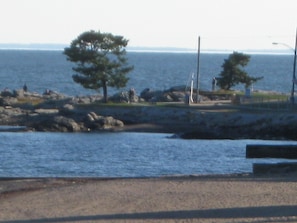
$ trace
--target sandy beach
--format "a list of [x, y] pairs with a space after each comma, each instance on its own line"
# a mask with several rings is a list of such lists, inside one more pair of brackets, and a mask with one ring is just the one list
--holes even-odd
[[237, 175], [189, 176], [175, 176], [155, 178], [133, 178], [115, 179], [107, 178], [103, 179], [77, 178], [68, 179], [58, 178], [14, 179], [0, 179], [0, 222], [18, 222], [22, 223], [29, 222], [297, 222], [297, 176], [270, 176], [256, 177], [250, 174]]

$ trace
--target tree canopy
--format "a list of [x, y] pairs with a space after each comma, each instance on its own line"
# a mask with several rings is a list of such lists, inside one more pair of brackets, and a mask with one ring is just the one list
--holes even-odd
[[76, 64], [76, 66], [72, 68], [76, 72], [73, 76], [73, 80], [77, 83], [81, 84], [85, 88], [97, 90], [103, 88], [104, 101], [107, 102], [107, 86], [119, 88], [125, 87], [128, 80], [127, 75], [133, 68], [133, 66], [129, 66], [127, 62], [126, 52], [125, 48], [128, 44], [128, 40], [121, 36], [116, 36], [110, 33], [103, 33], [91, 30], [81, 34], [71, 42], [71, 46], [64, 49], [64, 53], [67, 57], [68, 60]]
[[245, 84], [246, 89], [247, 88], [257, 81], [263, 78], [264, 77], [252, 77], [247, 74], [243, 69], [249, 62], [250, 60], [250, 56], [242, 53], [234, 52], [232, 52], [234, 53], [229, 55], [228, 59], [225, 59], [225, 60], [222, 66], [223, 69], [218, 80], [218, 85], [221, 89], [228, 90], [229, 90], [234, 86], [240, 83]]

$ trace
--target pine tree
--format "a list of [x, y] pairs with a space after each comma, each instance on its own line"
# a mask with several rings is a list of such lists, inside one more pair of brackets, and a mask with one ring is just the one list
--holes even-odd
[[109, 33], [101, 33], [100, 31], [96, 32], [92, 30], [83, 33], [73, 40], [70, 46], [64, 49], [64, 53], [69, 61], [73, 62], [77, 65], [72, 69], [76, 72], [73, 76], [73, 80], [80, 84], [85, 88], [97, 90], [103, 88], [104, 101], [107, 102], [107, 86], [119, 88], [125, 87], [128, 80], [126, 76], [133, 68], [133, 66], [128, 66], [125, 48], [129, 42], [121, 36], [116, 36]]
[[222, 66], [223, 69], [218, 80], [218, 84], [220, 88], [225, 90], [229, 90], [234, 86], [240, 83], [245, 84], [246, 89], [247, 88], [257, 81], [263, 78], [264, 77], [252, 77], [247, 74], [243, 69], [249, 62], [250, 60], [250, 56], [242, 53], [234, 52], [232, 52], [234, 53], [229, 55], [228, 59], [225, 59], [224, 63]]

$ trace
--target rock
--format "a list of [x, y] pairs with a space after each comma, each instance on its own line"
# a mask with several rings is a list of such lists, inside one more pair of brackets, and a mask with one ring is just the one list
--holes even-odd
[[14, 95], [15, 97], [19, 97], [23, 98], [25, 96], [24, 92], [25, 93], [23, 89], [18, 89], [20, 90], [14, 90]]
[[91, 112], [87, 114], [85, 123], [85, 127], [91, 130], [105, 130], [112, 129], [116, 127], [123, 127], [124, 125], [124, 123], [122, 121], [115, 119], [112, 117], [111, 116], [105, 117], [97, 115], [95, 112]]
[[173, 102], [174, 101], [170, 94], [166, 93], [162, 95], [159, 99], [155, 99], [156, 101], [169, 102]]
[[114, 117], [109, 116], [107, 117], [102, 117], [102, 119], [101, 119], [103, 122], [104, 123], [103, 128], [107, 129], [105, 128], [118, 127], [123, 127], [124, 125], [122, 121], [112, 118]]
[[122, 92], [114, 94], [113, 96], [109, 97], [109, 101], [110, 101], [118, 103], [134, 103], [139, 101], [139, 98], [135, 93], [131, 94], [127, 91], [122, 91]]
[[175, 86], [171, 87], [168, 91], [173, 92], [185, 92], [185, 89], [188, 87], [185, 85], [181, 85], [179, 86]]
[[91, 123], [93, 123], [95, 120], [92, 115], [88, 114], [87, 115], [87, 121]]
[[90, 122], [95, 122], [99, 120], [100, 120], [101, 116], [98, 116], [95, 112], [91, 112], [87, 114], [87, 120]]
[[88, 97], [80, 97], [76, 99], [76, 103], [81, 104], [90, 104], [91, 103], [91, 99]]
[[18, 99], [14, 97], [0, 97], [0, 106], [10, 106], [14, 104], [18, 103]]
[[124, 91], [119, 93], [112, 95], [114, 96], [109, 97], [109, 99], [108, 100], [113, 102], [120, 103], [129, 103], [129, 95], [127, 91]]
[[63, 94], [61, 94], [57, 92], [50, 90], [46, 90], [43, 94], [43, 98], [54, 100], [58, 100], [66, 98], [67, 97]]
[[141, 92], [140, 97], [144, 99], [146, 101], [151, 101], [153, 100], [158, 101], [159, 98], [161, 98], [159, 97], [163, 95], [163, 92], [161, 91], [154, 91], [148, 88], [145, 89]]
[[[199, 106], [190, 108], [181, 106], [175, 107], [165, 107], [141, 105], [137, 106], [101, 106], [90, 104], [103, 98], [99, 95], [78, 97], [65, 97], [64, 95], [54, 92], [49, 92], [43, 95], [17, 90], [12, 93], [8, 90], [1, 93], [0, 100], [0, 124], [5, 125], [21, 125], [30, 127], [38, 131], [56, 131], [64, 132], [113, 130], [124, 126], [124, 122], [129, 124], [152, 123], [162, 126], [171, 132], [180, 133], [177, 135], [183, 138], [220, 139], [241, 139], [246, 138], [253, 139], [289, 139], [296, 140], [297, 122], [297, 117], [294, 112], [284, 113], [251, 112], [243, 110], [239, 112], [233, 112], [234, 109], [222, 110], [214, 106], [207, 106], [207, 110], [201, 110]], [[141, 92], [141, 96], [144, 100], [153, 102], [166, 101], [184, 101], [185, 95], [183, 86], [179, 86], [165, 91], [156, 91], [147, 88]], [[129, 92], [122, 92], [115, 95], [115, 100], [120, 102], [139, 101], [136, 96], [131, 100]], [[96, 113], [100, 111], [100, 115]]]
[[35, 112], [39, 114], [58, 114], [59, 110], [57, 109], [45, 109], [39, 108], [41, 109], [35, 109]]
[[1, 92], [1, 96], [4, 97], [14, 97], [14, 95], [9, 89], [5, 89], [5, 90]]
[[65, 117], [63, 116], [54, 116], [47, 114], [39, 114], [41, 115], [37, 115], [31, 116], [31, 119], [25, 124], [29, 127], [38, 131], [61, 132], [77, 132], [81, 131], [81, 127], [79, 124], [78, 125], [74, 119]]
[[185, 91], [185, 87], [180, 87], [182, 86], [178, 87], [174, 87], [164, 91], [154, 91], [148, 88], [145, 89], [141, 92], [140, 97], [144, 99], [145, 101], [156, 102], [183, 102], [185, 99], [186, 95]]
[[88, 96], [80, 96], [72, 98], [72, 103], [75, 104], [88, 104], [96, 102], [102, 101], [103, 97], [100, 95], [92, 95]]
[[62, 129], [66, 128], [68, 132], [69, 131], [72, 132], [76, 132], [80, 131], [80, 127], [73, 119], [64, 117], [65, 116], [57, 116], [55, 117], [54, 117], [53, 121], [53, 125], [54, 125], [59, 128], [57, 129]]
[[184, 102], [186, 97], [186, 93], [184, 92], [174, 91], [170, 93], [170, 95], [174, 102]]

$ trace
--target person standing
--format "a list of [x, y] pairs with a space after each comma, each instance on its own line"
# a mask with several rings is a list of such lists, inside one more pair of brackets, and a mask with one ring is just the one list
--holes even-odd
[[215, 77], [213, 77], [212, 82], [212, 91], [215, 91], [216, 89], [217, 81]]
[[29, 91], [28, 90], [26, 83], [25, 83], [23, 87], [23, 91], [25, 92]]
[[131, 88], [129, 91], [129, 101], [130, 103], [134, 102], [135, 92], [134, 88]]

